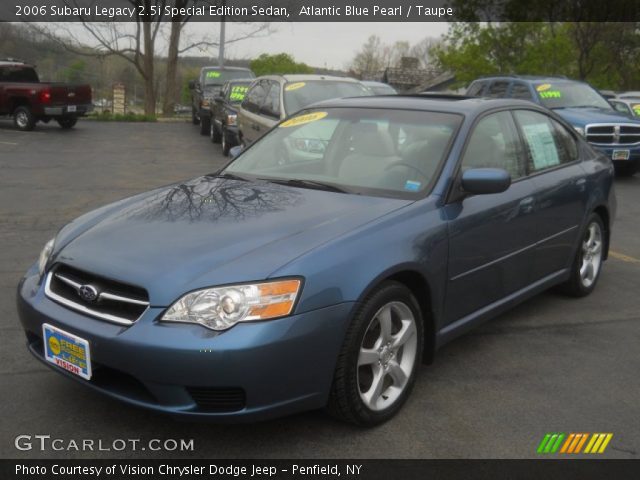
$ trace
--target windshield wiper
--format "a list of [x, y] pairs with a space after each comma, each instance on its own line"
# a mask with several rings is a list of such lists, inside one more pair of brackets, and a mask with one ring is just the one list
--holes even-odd
[[314, 180], [302, 179], [281, 179], [263, 178], [258, 179], [266, 181], [273, 183], [297, 187], [323, 190], [335, 192], [340, 193], [350, 193], [345, 189], [332, 184]]
[[211, 175], [220, 178], [235, 180], [244, 181], [250, 181], [247, 178], [240, 176], [236, 174], [230, 173], [224, 172], [226, 173], [218, 173]]

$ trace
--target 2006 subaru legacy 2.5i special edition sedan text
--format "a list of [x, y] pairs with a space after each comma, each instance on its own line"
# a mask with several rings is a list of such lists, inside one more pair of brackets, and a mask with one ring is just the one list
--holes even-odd
[[83, 215], [60, 230], [19, 284], [19, 311], [31, 353], [54, 369], [114, 398], [175, 415], [220, 419], [262, 419], [325, 406], [337, 417], [365, 426], [381, 423], [395, 414], [409, 395], [421, 362], [429, 362], [436, 349], [475, 325], [554, 285], [577, 297], [593, 291], [606, 258], [615, 204], [612, 161], [591, 148], [575, 130], [552, 112], [520, 100], [383, 96], [332, 100], [315, 105], [280, 123], [218, 172], [128, 198]]

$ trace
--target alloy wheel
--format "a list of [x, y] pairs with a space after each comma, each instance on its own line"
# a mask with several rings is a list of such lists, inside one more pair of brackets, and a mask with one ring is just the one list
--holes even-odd
[[601, 268], [603, 244], [603, 238], [601, 226], [596, 221], [589, 224], [582, 243], [582, 257], [580, 269], [580, 278], [582, 283], [585, 288], [589, 288], [595, 281]]
[[357, 364], [358, 378], [358, 386], [361, 399], [370, 410], [379, 411], [386, 409], [395, 403], [400, 397], [406, 388], [416, 363], [418, 341], [417, 336], [416, 319], [411, 309], [403, 302], [393, 301], [380, 308], [371, 321], [365, 333], [360, 347]]

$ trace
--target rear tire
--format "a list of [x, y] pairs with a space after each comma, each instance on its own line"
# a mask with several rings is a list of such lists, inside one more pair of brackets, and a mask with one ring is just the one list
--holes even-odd
[[601, 217], [594, 212], [589, 218], [585, 229], [582, 234], [581, 241], [576, 253], [571, 269], [571, 275], [569, 280], [559, 286], [560, 290], [565, 294], [576, 297], [583, 297], [589, 295], [595, 288], [599, 278], [602, 268], [602, 264], [606, 247], [606, 239], [604, 226]]
[[61, 128], [66, 130], [72, 128], [76, 125], [77, 121], [77, 117], [62, 117], [64, 118], [60, 118], [56, 119]]
[[347, 331], [337, 363], [327, 408], [330, 414], [340, 419], [362, 426], [373, 426], [387, 421], [399, 411], [411, 392], [421, 360], [423, 345], [423, 329], [421, 311], [415, 298], [405, 286], [397, 282], [387, 282], [371, 293], [358, 309]]
[[19, 106], [14, 110], [13, 114], [14, 124], [16, 128], [22, 131], [30, 131], [34, 129], [36, 122], [36, 120], [28, 106]]

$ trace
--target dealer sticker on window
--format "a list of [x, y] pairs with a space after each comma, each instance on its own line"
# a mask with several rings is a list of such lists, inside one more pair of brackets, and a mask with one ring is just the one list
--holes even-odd
[[91, 367], [90, 350], [88, 341], [77, 336], [64, 331], [45, 323], [43, 327], [44, 351], [46, 360], [51, 363], [83, 378], [89, 380], [92, 374]]
[[613, 150], [612, 155], [612, 160], [628, 160], [630, 156], [630, 150]]

